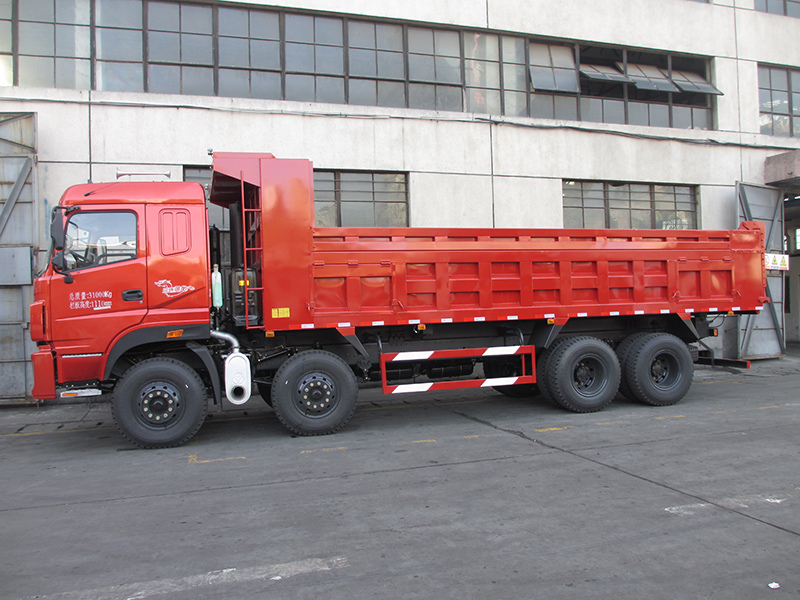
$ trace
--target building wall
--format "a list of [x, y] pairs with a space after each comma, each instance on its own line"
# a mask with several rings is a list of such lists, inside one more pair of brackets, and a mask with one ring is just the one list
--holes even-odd
[[[487, 28], [498, 31], [711, 57], [712, 81], [724, 94], [715, 100], [715, 130], [707, 131], [479, 115], [468, 113], [261, 100], [11, 87], [0, 87], [0, 112], [36, 112], [38, 120], [38, 178], [41, 224], [67, 185], [87, 181], [114, 181], [117, 169], [170, 172], [172, 179], [181, 179], [184, 165], [210, 165], [209, 151], [254, 151], [311, 159], [317, 168], [407, 171], [411, 226], [562, 227], [561, 180], [571, 179], [699, 185], [699, 224], [704, 228], [736, 228], [735, 181], [762, 183], [765, 157], [800, 146], [800, 138], [771, 137], [759, 133], [758, 63], [767, 63], [800, 68], [800, 20], [753, 11], [753, 0], [718, 0], [709, 4], [685, 0], [559, 0], [408, 0], [401, 2], [322, 0], [249, 0], [247, 4], [403, 20], [448, 27]], [[36, 247], [46, 250], [47, 240], [43, 230]]]

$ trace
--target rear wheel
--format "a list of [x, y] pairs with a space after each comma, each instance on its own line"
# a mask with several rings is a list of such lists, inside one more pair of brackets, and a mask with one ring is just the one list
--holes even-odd
[[582, 413], [599, 411], [608, 406], [614, 398], [618, 390], [620, 378], [620, 371], [617, 356], [608, 344], [594, 337], [574, 337], [555, 348], [548, 362], [549, 371], [546, 375], [550, 392], [554, 401], [561, 406], [569, 410]]
[[555, 351], [563, 344], [574, 338], [570, 337], [565, 337], [556, 340], [552, 345], [541, 353], [537, 362], [537, 367], [536, 371], [538, 384], [540, 393], [550, 402], [556, 404], [548, 384], [548, 379], [547, 375], [551, 369], [551, 359]]
[[627, 366], [632, 348], [636, 346], [642, 339], [650, 334], [646, 332], [640, 332], [629, 335], [623, 339], [617, 347], [616, 352], [620, 366], [622, 376], [620, 382], [619, 392], [627, 398], [633, 399], [632, 393], [628, 385], [628, 380], [625, 375]]
[[690, 350], [686, 344], [674, 335], [666, 333], [655, 333], [644, 336], [630, 351], [624, 373], [625, 379], [632, 398], [652, 406], [666, 406], [675, 404], [683, 398], [691, 386], [694, 367]]
[[339, 357], [329, 352], [320, 350], [307, 350], [294, 355], [285, 361], [275, 374], [271, 392], [272, 406], [281, 423], [290, 431], [298, 435], [320, 435], [332, 433], [344, 427], [354, 413], [357, 402], [358, 387], [355, 375], [347, 363]]
[[124, 437], [142, 448], [161, 448], [181, 445], [193, 437], [202, 425], [207, 412], [207, 396], [205, 386], [197, 373], [183, 362], [169, 358], [152, 358], [136, 364], [127, 371], [116, 385], [111, 402], [112, 416], [117, 427]]

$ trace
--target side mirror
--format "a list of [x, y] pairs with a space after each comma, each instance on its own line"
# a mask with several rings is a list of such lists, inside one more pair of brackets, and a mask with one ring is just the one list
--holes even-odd
[[64, 282], [68, 284], [74, 281], [72, 275], [66, 272], [67, 266], [63, 251], [64, 250], [57, 250], [51, 259], [51, 264], [55, 272], [64, 276]]
[[[53, 210], [50, 231], [51, 238], [53, 241], [54, 250], [58, 251], [63, 250], [65, 245], [65, 231], [60, 211], [59, 211], [58, 207]], [[62, 261], [63, 259], [63, 253], [62, 255]]]

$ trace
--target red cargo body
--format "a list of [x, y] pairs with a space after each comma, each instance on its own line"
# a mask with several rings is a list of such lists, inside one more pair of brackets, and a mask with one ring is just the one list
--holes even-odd
[[[248, 183], [254, 187], [244, 206], [249, 239], [245, 252], [248, 265], [261, 271], [260, 284], [249, 286], [263, 298], [263, 328], [273, 331], [333, 327], [341, 330], [388, 325], [553, 319], [557, 325], [572, 318], [632, 315], [749, 312], [763, 309], [766, 271], [763, 259], [763, 226], [746, 222], [739, 231], [671, 230], [352, 228], [313, 228], [312, 163], [298, 160], [276, 160], [268, 156], [216, 155], [215, 171], [246, 181], [238, 190], [232, 180], [228, 195], [210, 198], [223, 206], [241, 200]], [[260, 202], [254, 194], [261, 188]]]

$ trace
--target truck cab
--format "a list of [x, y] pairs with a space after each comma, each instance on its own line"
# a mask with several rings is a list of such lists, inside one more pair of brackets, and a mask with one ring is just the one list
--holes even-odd
[[98, 393], [100, 383], [108, 379], [117, 358], [128, 349], [152, 341], [174, 338], [208, 337], [210, 296], [208, 260], [207, 221], [204, 190], [199, 184], [184, 182], [150, 183], [145, 184], [122, 182], [80, 185], [68, 188], [54, 212], [52, 226], [53, 249], [46, 271], [36, 280], [31, 320], [31, 336], [39, 347], [34, 356], [35, 380], [34, 397], [55, 399], [58, 386], [60, 396], [91, 395]]

